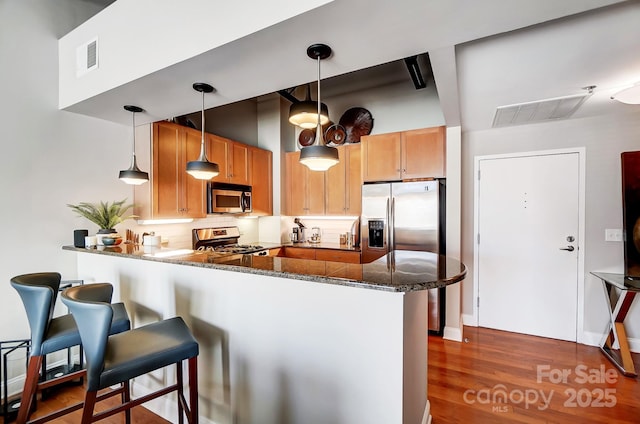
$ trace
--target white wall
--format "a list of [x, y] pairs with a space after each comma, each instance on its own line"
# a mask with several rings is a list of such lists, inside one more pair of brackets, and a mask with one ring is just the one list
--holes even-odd
[[[463, 134], [463, 174], [462, 213], [463, 261], [469, 268], [468, 281], [473, 281], [473, 254], [474, 160], [474, 156], [516, 152], [558, 149], [572, 147], [586, 147], [586, 240], [582, 243], [585, 253], [585, 282], [578, 282], [585, 285], [584, 326], [585, 332], [604, 333], [607, 320], [606, 309], [599, 280], [589, 274], [590, 271], [623, 272], [623, 244], [619, 242], [608, 242], [603, 239], [606, 228], [622, 228], [622, 212], [620, 152], [640, 150], [640, 106], [629, 106], [627, 114], [607, 115], [593, 118], [573, 119], [544, 124], [525, 125]], [[635, 304], [627, 321], [627, 330], [629, 337], [640, 338], [640, 307]], [[463, 289], [463, 313], [471, 316], [473, 301], [473, 284], [464, 284]]]
[[68, 0], [9, 0], [0, 2], [0, 55], [2, 63], [0, 74], [0, 114], [2, 118], [3, 133], [0, 139], [3, 152], [0, 156], [0, 192], [2, 200], [0, 211], [0, 226], [3, 238], [0, 250], [0, 340], [30, 337], [24, 309], [15, 290], [9, 284], [9, 279], [17, 274], [41, 271], [58, 271], [66, 278], [74, 278], [76, 274], [75, 256], [61, 250], [62, 245], [73, 243], [73, 229], [86, 228], [95, 233], [96, 226], [74, 215], [65, 204], [88, 201], [132, 199], [132, 189], [118, 180], [118, 171], [129, 167], [131, 129], [125, 126], [58, 110], [58, 39], [97, 11], [96, 5]]

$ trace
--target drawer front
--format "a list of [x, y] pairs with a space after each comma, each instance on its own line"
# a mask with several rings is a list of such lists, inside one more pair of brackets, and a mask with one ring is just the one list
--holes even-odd
[[316, 249], [316, 259], [325, 261], [338, 262], [360, 264], [360, 252], [338, 250], [326, 249]]
[[316, 259], [316, 254], [315, 249], [311, 248], [304, 248], [286, 247], [281, 250], [279, 255], [290, 258], [307, 259]]

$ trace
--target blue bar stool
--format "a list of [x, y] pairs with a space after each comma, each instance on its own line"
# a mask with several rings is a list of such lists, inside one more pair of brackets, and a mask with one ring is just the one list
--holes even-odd
[[[119, 334], [109, 335], [109, 329], [113, 311], [109, 304], [99, 300], [104, 293], [113, 289], [108, 282], [71, 287], [62, 292], [62, 301], [70, 310], [77, 323], [87, 359], [87, 380], [85, 397], [81, 424], [87, 424], [121, 412], [125, 412], [126, 422], [130, 424], [130, 408], [169, 393], [176, 391], [178, 396], [178, 423], [183, 424], [185, 413], [189, 424], [198, 424], [198, 416], [197, 357], [199, 353], [199, 346], [185, 322], [179, 317], [164, 320], [133, 329]], [[144, 396], [131, 400], [129, 380], [172, 364], [177, 364], [176, 383]], [[122, 404], [108, 410], [94, 414], [95, 402], [121, 393]], [[183, 360], [188, 360], [189, 386], [189, 403], [187, 404], [184, 394], [182, 364]], [[116, 385], [121, 386], [99, 396], [97, 391]]]
[[[81, 336], [71, 314], [53, 317], [54, 309], [62, 275], [55, 272], [43, 272], [20, 275], [13, 277], [10, 282], [20, 295], [26, 311], [31, 331], [31, 348], [29, 362], [22, 395], [22, 400], [16, 421], [20, 424], [26, 423], [29, 417], [33, 401], [37, 392], [65, 382], [84, 377], [86, 370], [81, 370], [48, 380], [41, 381], [40, 372], [45, 355], [81, 344]], [[111, 292], [103, 300], [112, 312], [113, 322], [109, 322], [109, 332], [114, 333], [130, 330], [130, 321], [123, 303], [111, 304]]]

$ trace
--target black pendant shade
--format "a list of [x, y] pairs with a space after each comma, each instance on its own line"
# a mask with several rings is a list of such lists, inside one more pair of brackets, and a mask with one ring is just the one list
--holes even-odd
[[137, 106], [129, 105], [125, 105], [124, 109], [132, 113], [133, 142], [132, 143], [132, 161], [130, 167], [126, 170], [121, 170], [119, 173], [119, 179], [127, 184], [139, 185], [149, 181], [149, 177], [148, 173], [140, 170], [137, 164], [135, 150], [135, 113], [143, 112], [144, 110]]
[[202, 129], [201, 148], [200, 154], [197, 160], [188, 162], [186, 166], [186, 172], [197, 179], [204, 180], [209, 180], [219, 174], [219, 168], [218, 164], [209, 161], [206, 156], [205, 133], [204, 93], [212, 93], [214, 89], [211, 85], [204, 83], [193, 83], [193, 89], [202, 93], [202, 98], [201, 125]]
[[318, 68], [317, 98], [316, 133], [315, 141], [314, 145], [302, 148], [300, 152], [300, 157], [299, 161], [313, 171], [325, 171], [339, 162], [338, 150], [334, 147], [326, 146], [323, 135], [321, 117], [322, 106], [320, 94], [320, 63], [322, 59], [328, 58], [331, 54], [331, 48], [323, 44], [313, 44], [307, 50], [307, 55], [311, 58], [317, 60]]

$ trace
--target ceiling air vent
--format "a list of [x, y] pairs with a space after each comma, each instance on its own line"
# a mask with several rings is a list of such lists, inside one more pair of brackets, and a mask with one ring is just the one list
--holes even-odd
[[76, 76], [80, 77], [93, 70], [98, 68], [98, 38], [93, 39], [79, 46], [76, 50]]
[[524, 103], [497, 107], [492, 126], [493, 128], [534, 123], [568, 118], [592, 95], [594, 87], [584, 87], [588, 91], [584, 94], [560, 97]]

